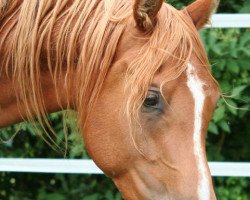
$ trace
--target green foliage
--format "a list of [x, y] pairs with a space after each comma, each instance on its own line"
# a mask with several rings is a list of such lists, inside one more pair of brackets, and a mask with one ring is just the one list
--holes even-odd
[[[245, 109], [250, 109], [250, 29], [230, 29], [226, 30], [216, 29], [206, 29], [201, 32], [212, 66], [212, 71], [214, 75], [219, 82], [224, 99], [220, 99], [211, 122], [208, 129], [207, 144], [207, 153], [209, 160], [226, 161], [250, 161], [250, 125], [249, 121], [250, 117], [250, 112]], [[78, 200], [120, 200], [121, 196], [114, 186], [110, 179], [104, 176], [96, 175], [76, 175], [54, 174], [6, 173], [0, 173], [0, 200]], [[49, 147], [45, 142], [35, 135], [32, 127], [27, 124], [16, 125], [0, 130], [0, 157], [20, 157], [31, 158], [35, 157], [44, 158], [61, 158], [65, 155], [63, 151], [56, 151]], [[219, 200], [245, 200], [250, 199], [250, 180], [247, 178], [239, 178], [232, 177], [228, 178], [214, 178], [214, 183], [217, 196]], [[83, 146], [81, 137], [75, 130], [69, 129], [67, 157], [72, 158], [89, 158]], [[237, 11], [246, 12], [250, 12], [250, 0], [232, 0], [229, 5], [228, 1], [222, 2], [219, 11], [222, 12], [233, 12]], [[64, 128], [62, 123], [62, 113], [57, 113], [50, 116], [51, 121], [54, 128], [58, 135], [56, 139], [58, 146], [63, 150], [65, 146], [64, 139]], [[169, 0], [168, 2], [180, 8], [188, 4], [191, 0]], [[13, 133], [18, 133], [13, 141], [12, 139]], [[7, 142], [2, 143], [3, 140]]]
[[[250, 0], [231, 0], [230, 3], [227, 1], [220, 1], [219, 7], [218, 10], [219, 13], [235, 13], [240, 11], [243, 12], [250, 12]], [[194, 1], [192, 0], [181, 0], [183, 1], [177, 0], [167, 0], [165, 1], [172, 5], [180, 9], [188, 5]]]
[[[219, 101], [212, 120], [209, 126], [209, 132], [216, 135], [224, 133], [223, 134], [229, 135], [230, 133], [234, 133], [237, 128], [234, 124], [235, 123], [239, 124], [239, 119], [241, 123], [247, 123], [246, 119], [249, 114], [247, 111], [250, 107], [250, 98], [249, 94], [250, 84], [250, 37], [249, 30], [232, 29], [228, 30], [214, 30], [206, 30], [201, 33], [202, 37], [206, 45], [207, 51], [211, 58], [212, 70], [215, 77], [219, 82], [221, 89], [222, 97]], [[248, 127], [241, 126], [241, 131], [249, 132]]]
[[[250, 127], [249, 123], [250, 113], [250, 58], [250, 33], [248, 29], [230, 29], [226, 30], [216, 29], [211, 30], [206, 30], [202, 31], [201, 35], [204, 41], [212, 66], [212, 71], [215, 77], [218, 81], [221, 89], [221, 96], [224, 97], [219, 100], [211, 122], [208, 128], [208, 136], [207, 143], [208, 157], [210, 160], [225, 161], [250, 161], [250, 149], [249, 145], [250, 137]], [[245, 200], [250, 199], [250, 180], [246, 178], [214, 178], [215, 187], [218, 199], [227, 200]]]
[[249, 198], [249, 180], [246, 179], [248, 178], [216, 178], [215, 181], [216, 185], [219, 185], [216, 187], [215, 188], [217, 195], [218, 193], [217, 198], [220, 200], [248, 200]]
[[233, 13], [237, 12], [242, 9], [245, 3], [249, 1], [250, 0], [231, 0], [229, 4], [229, 1], [220, 1], [220, 5], [218, 11], [219, 12], [226, 12]]

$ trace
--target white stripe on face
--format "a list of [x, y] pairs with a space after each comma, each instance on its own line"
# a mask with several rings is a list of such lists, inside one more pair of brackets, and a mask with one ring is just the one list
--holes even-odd
[[193, 135], [194, 147], [194, 153], [198, 167], [199, 172], [198, 185], [198, 194], [199, 200], [209, 200], [210, 198], [210, 192], [208, 175], [206, 170], [206, 166], [203, 154], [201, 143], [201, 136], [202, 120], [202, 116], [205, 98], [205, 95], [203, 89], [203, 84], [202, 82], [197, 75], [195, 71], [195, 68], [189, 62], [187, 69], [187, 84], [192, 94], [194, 101], [194, 131]]

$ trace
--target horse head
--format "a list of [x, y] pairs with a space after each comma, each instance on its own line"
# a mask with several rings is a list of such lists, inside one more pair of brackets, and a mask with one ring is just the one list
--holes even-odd
[[113, 180], [125, 199], [154, 199], [159, 200], [164, 199], [216, 199], [206, 158], [205, 147], [206, 130], [218, 98], [218, 90], [216, 82], [210, 73], [206, 54], [198, 35], [198, 30], [204, 26], [217, 5], [215, 0], [198, 0], [185, 8], [179, 11], [160, 0], [136, 0], [134, 3], [133, 12], [127, 24], [125, 32], [119, 42], [116, 54], [108, 73], [101, 91], [86, 121], [84, 128], [84, 135], [86, 146], [90, 154], [99, 167]]

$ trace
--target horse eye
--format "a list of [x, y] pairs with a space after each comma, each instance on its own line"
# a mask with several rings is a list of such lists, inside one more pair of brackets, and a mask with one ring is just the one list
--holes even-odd
[[158, 92], [156, 91], [149, 91], [147, 96], [143, 103], [143, 106], [146, 108], [153, 108], [157, 109], [159, 105], [160, 100], [160, 96]]

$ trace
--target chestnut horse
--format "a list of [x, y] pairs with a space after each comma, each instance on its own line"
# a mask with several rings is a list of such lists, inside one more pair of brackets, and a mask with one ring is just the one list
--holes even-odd
[[0, 3], [0, 128], [25, 120], [34, 121], [34, 117], [45, 129], [50, 126], [46, 118], [48, 113], [66, 109], [71, 109], [77, 111], [79, 127], [82, 131], [86, 147], [96, 164], [113, 180], [125, 199], [130, 200], [200, 199], [205, 200], [216, 199], [206, 159], [205, 148], [206, 130], [219, 94], [217, 84], [210, 73], [208, 60], [197, 31], [205, 25], [218, 3], [216, 0], [198, 0], [179, 11], [160, 0], [25, 0], [5, 0]]

